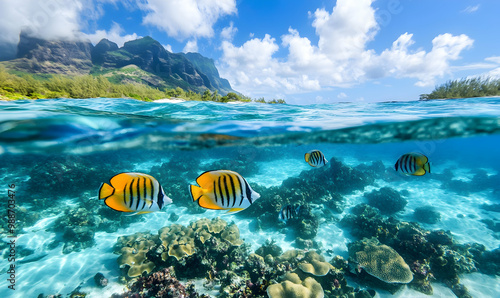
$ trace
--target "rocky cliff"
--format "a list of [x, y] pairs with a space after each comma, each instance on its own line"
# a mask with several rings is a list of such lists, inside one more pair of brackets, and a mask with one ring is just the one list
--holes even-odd
[[[12, 60], [1, 63], [8, 68], [33, 73], [43, 73], [73, 75], [84, 74], [100, 74], [112, 77], [112, 81], [125, 83], [136, 82], [144, 83], [160, 88], [167, 87], [171, 88], [180, 87], [186, 90], [201, 92], [207, 89], [224, 94], [233, 91], [228, 81], [220, 77], [213, 60], [204, 57], [197, 53], [182, 54], [170, 53], [157, 41], [150, 37], [146, 37], [127, 42], [120, 49], [115, 42], [104, 39], [94, 46], [88, 41], [49, 41], [31, 37], [26, 34], [22, 33], [18, 47], [17, 58]], [[141, 72], [130, 73], [131, 65], [140, 68]]]
[[72, 75], [89, 73], [92, 67], [91, 56], [91, 51], [94, 45], [89, 41], [75, 41], [71, 40], [61, 41], [49, 41], [31, 37], [21, 32], [20, 40], [17, 50], [17, 58], [5, 64], [17, 70], [33, 73], [40, 73], [63, 74]]

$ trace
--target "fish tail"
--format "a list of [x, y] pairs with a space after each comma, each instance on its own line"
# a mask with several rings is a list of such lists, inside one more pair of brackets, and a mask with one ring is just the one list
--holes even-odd
[[310, 155], [310, 153], [306, 153], [305, 156], [305, 161], [308, 162], [309, 162], [310, 158], [311, 153]]
[[193, 200], [193, 201], [197, 201], [199, 198], [203, 196], [204, 192], [202, 188], [197, 186], [191, 185], [190, 186], [190, 193]]
[[423, 167], [426, 172], [431, 173], [430, 164], [429, 163], [425, 163]]
[[115, 190], [115, 188], [106, 183], [102, 183], [99, 189], [99, 199], [105, 199], [109, 197], [114, 194]]

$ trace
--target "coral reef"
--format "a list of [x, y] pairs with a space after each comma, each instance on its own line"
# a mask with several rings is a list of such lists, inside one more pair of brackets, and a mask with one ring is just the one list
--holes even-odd
[[96, 200], [91, 200], [85, 195], [83, 200], [86, 200], [86, 203], [81, 203], [77, 208], [68, 207], [64, 209], [58, 208], [48, 210], [45, 215], [57, 212], [61, 214], [57, 219], [51, 229], [58, 234], [62, 233], [62, 237], [55, 239], [51, 246], [53, 247], [58, 246], [59, 242], [63, 242], [63, 253], [66, 254], [75, 251], [79, 251], [94, 245], [94, 240], [95, 232], [99, 231], [112, 232], [116, 231], [119, 227], [142, 219], [139, 217], [123, 216], [118, 212], [107, 207]]
[[208, 169], [230, 169], [244, 176], [254, 175], [259, 172], [259, 167], [255, 160], [252, 156], [241, 154], [237, 154], [236, 158], [225, 158], [217, 160], [210, 164], [205, 167]]
[[114, 294], [110, 297], [115, 298], [138, 297], [158, 297], [163, 298], [186, 297], [198, 297], [197, 292], [192, 292], [188, 293], [187, 289], [176, 279], [173, 268], [166, 268], [162, 270], [155, 272], [145, 277], [141, 277], [130, 286], [127, 292], [120, 294]]
[[460, 297], [467, 297], [468, 293], [466, 287], [460, 284], [459, 275], [480, 270], [490, 274], [498, 268], [498, 257], [495, 265], [495, 260], [486, 263], [484, 257], [497, 255], [495, 251], [486, 251], [484, 247], [479, 245], [459, 244], [455, 241], [450, 233], [442, 230], [430, 231], [421, 228], [418, 224], [399, 221], [393, 218], [384, 218], [378, 210], [362, 203], [352, 208], [351, 213], [346, 215], [340, 222], [343, 227], [348, 229], [355, 237], [364, 238], [376, 238], [380, 243], [391, 247], [396, 250], [410, 267], [415, 277], [409, 286], [427, 294], [432, 292], [431, 281], [435, 279], [446, 284]]
[[413, 215], [416, 220], [423, 223], [434, 224], [436, 224], [440, 219], [440, 213], [432, 206], [427, 206], [417, 207], [415, 210]]
[[369, 205], [379, 209], [381, 213], [386, 215], [393, 214], [397, 212], [402, 211], [408, 202], [400, 196], [399, 192], [389, 187], [383, 187], [378, 190], [375, 190], [365, 195]]
[[182, 158], [177, 158], [177, 156], [172, 156], [170, 160], [159, 165], [153, 166], [150, 171], [149, 174], [156, 178], [164, 186], [169, 186], [164, 188], [165, 194], [171, 198], [176, 198], [173, 202], [174, 205], [187, 207], [192, 213], [202, 213], [207, 211], [196, 204], [192, 204], [192, 200], [186, 190], [186, 186], [196, 177], [201, 174], [198, 169], [200, 162], [200, 157], [190, 152], [184, 152]]
[[159, 230], [157, 235], [152, 235], [148, 233], [137, 233], [133, 235], [120, 237], [115, 247], [115, 252], [121, 255], [118, 259], [119, 265], [125, 268], [124, 275], [126, 279], [138, 276], [145, 272], [150, 273], [155, 267], [162, 268], [173, 266], [180, 277], [205, 277], [208, 272], [216, 272], [231, 268], [238, 261], [243, 262], [248, 255], [248, 247], [239, 238], [239, 230], [235, 224], [228, 225], [224, 220], [217, 218], [211, 220], [204, 218], [184, 226], [177, 224], [172, 224]]
[[393, 249], [386, 245], [380, 245], [376, 238], [366, 239], [348, 244], [349, 255], [353, 260], [355, 262], [369, 274], [387, 283], [401, 283], [405, 284], [410, 282], [413, 280], [413, 276], [412, 272], [401, 256]]
[[63, 232], [62, 238], [64, 242], [63, 249], [63, 253], [67, 254], [73, 251], [80, 251], [83, 249], [90, 247], [94, 245], [94, 240], [95, 230], [98, 224], [98, 219], [88, 210], [84, 208], [79, 208], [66, 210], [64, 214], [55, 221], [54, 230]]
[[[251, 186], [261, 194], [261, 198], [245, 211], [241, 212], [241, 216], [247, 216], [256, 219], [257, 228], [263, 228], [280, 227], [285, 234], [288, 229], [292, 230], [296, 237], [295, 247], [309, 249], [320, 247], [314, 240], [319, 227], [319, 218], [317, 214], [312, 214], [311, 205], [317, 206], [325, 212], [330, 213], [324, 206], [332, 207], [335, 212], [342, 213], [344, 206], [343, 195], [351, 193], [356, 190], [362, 190], [366, 186], [373, 183], [374, 179], [370, 174], [366, 174], [354, 168], [347, 166], [333, 157], [326, 166], [302, 171], [298, 177], [291, 177], [284, 180], [281, 186], [266, 188], [259, 185]], [[300, 215], [283, 223], [279, 221], [278, 214], [282, 207], [288, 204], [301, 204]]]
[[108, 284], [108, 279], [105, 278], [103, 274], [99, 272], [94, 277], [94, 281], [97, 287], [105, 288]]
[[308, 251], [305, 255], [304, 259], [299, 263], [298, 262], [298, 266], [304, 273], [309, 273], [316, 276], [325, 276], [330, 270], [333, 266], [329, 263], [325, 261], [324, 257], [318, 254], [314, 251]]
[[268, 287], [267, 292], [270, 298], [282, 298], [293, 297], [316, 298], [320, 298], [324, 297], [324, 293], [323, 289], [319, 283], [315, 279], [308, 277], [303, 280], [295, 273], [287, 273], [284, 277], [284, 281], [278, 284], [274, 284]]
[[119, 163], [112, 163], [118, 158], [114, 157], [110, 160], [108, 156], [103, 160], [100, 155], [87, 156], [65, 155], [59, 155], [55, 156], [45, 156], [36, 162], [28, 171], [30, 178], [27, 182], [27, 191], [32, 194], [37, 194], [35, 198], [31, 201], [32, 205], [38, 208], [45, 208], [58, 204], [58, 199], [54, 200], [54, 193], [56, 193], [58, 198], [66, 196], [73, 196], [84, 191], [94, 191], [98, 189], [100, 184], [112, 177], [117, 169]]
[[120, 257], [116, 261], [126, 274], [127, 277], [134, 277], [142, 275], [144, 272], [149, 273], [155, 268], [155, 264], [146, 257], [146, 253], [150, 251], [155, 246], [158, 239], [158, 236], [147, 233], [138, 233], [128, 236], [122, 236], [117, 239], [117, 242], [114, 248], [114, 253], [120, 254]]

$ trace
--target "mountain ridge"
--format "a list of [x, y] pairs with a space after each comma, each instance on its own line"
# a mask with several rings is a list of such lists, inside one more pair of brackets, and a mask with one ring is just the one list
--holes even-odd
[[[226, 94], [234, 91], [227, 80], [220, 77], [213, 60], [205, 57], [198, 53], [172, 53], [166, 50], [159, 42], [148, 36], [127, 42], [121, 47], [109, 40], [103, 39], [94, 46], [90, 41], [52, 40], [45, 40], [29, 36], [22, 31], [20, 38], [16, 59], [0, 62], [8, 69], [30, 73], [45, 74], [80, 75], [90, 74], [95, 75], [103, 75], [115, 83], [142, 83], [159, 89], [180, 87], [185, 90], [202, 93], [206, 90], [217, 91], [221, 94]], [[134, 65], [141, 69], [141, 72], [122, 72], [129, 65]]]

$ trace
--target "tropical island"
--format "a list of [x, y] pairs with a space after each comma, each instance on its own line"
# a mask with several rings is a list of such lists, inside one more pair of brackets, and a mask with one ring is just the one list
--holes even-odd
[[420, 94], [420, 100], [446, 99], [467, 98], [477, 97], [496, 96], [500, 96], [500, 79], [484, 78], [464, 78], [464, 79], [449, 81], [439, 86], [436, 86], [432, 92], [428, 94]]
[[213, 60], [196, 53], [170, 53], [157, 41], [150, 37], [146, 37], [127, 42], [120, 48], [111, 41], [104, 39], [94, 46], [90, 41], [48, 41], [32, 37], [22, 32], [20, 36], [16, 59], [0, 62], [0, 100], [59, 98], [94, 98], [98, 97], [121, 98], [132, 98], [145, 101], [151, 101], [166, 98], [175, 98], [187, 100], [226, 102], [234, 101], [241, 102], [286, 103], [281, 99], [274, 99], [267, 102], [264, 98], [252, 99], [233, 90], [227, 80], [220, 77]]

